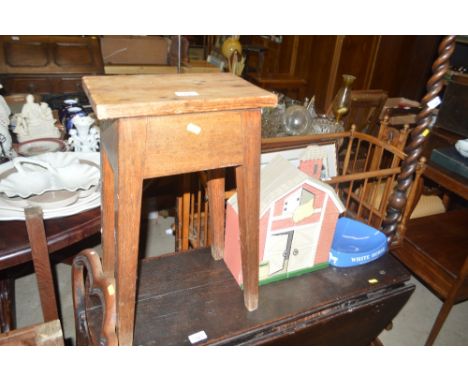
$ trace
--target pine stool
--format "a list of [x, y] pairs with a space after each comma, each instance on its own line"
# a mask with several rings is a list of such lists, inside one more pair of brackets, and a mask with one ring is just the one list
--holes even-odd
[[274, 107], [277, 102], [276, 96], [249, 83], [231, 74], [223, 73], [209, 74], [184, 74], [93, 76], [83, 78], [84, 89], [101, 124], [102, 204], [103, 273], [115, 278], [116, 316], [117, 334], [120, 345], [131, 345], [133, 340], [142, 189], [144, 179], [206, 170], [210, 170], [209, 185], [211, 219], [210, 223], [213, 228], [212, 256], [216, 259], [222, 258], [224, 245], [224, 185], [223, 168], [236, 165], [236, 178], [239, 202], [240, 235], [244, 285], [244, 302], [247, 310], [255, 310], [258, 305], [259, 165], [261, 130], [260, 107]]

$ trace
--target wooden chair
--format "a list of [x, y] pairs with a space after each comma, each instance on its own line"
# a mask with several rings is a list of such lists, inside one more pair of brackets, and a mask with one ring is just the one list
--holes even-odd
[[344, 119], [345, 130], [349, 130], [352, 125], [356, 125], [357, 130], [360, 131], [365, 132], [371, 135], [376, 135], [379, 130], [379, 118], [388, 97], [387, 93], [382, 90], [351, 90], [351, 103], [348, 115]]
[[28, 235], [30, 241], [33, 263], [36, 275], [43, 315], [45, 323], [14, 330], [0, 335], [0, 345], [64, 345], [63, 335], [58, 313], [57, 303], [47, 244], [42, 215], [42, 210], [38, 207], [29, 207], [25, 209], [26, 224]]
[[[115, 282], [113, 277], [105, 276], [102, 271], [101, 262], [98, 254], [94, 250], [87, 249], [80, 252], [74, 259], [72, 266], [73, 301], [74, 309], [76, 337], [76, 343], [78, 346], [87, 345], [105, 345], [114, 346], [118, 345], [118, 341], [115, 328], [116, 322]], [[100, 327], [90, 327], [86, 318], [87, 306], [91, 298], [99, 298], [103, 309], [94, 313], [102, 318]]]

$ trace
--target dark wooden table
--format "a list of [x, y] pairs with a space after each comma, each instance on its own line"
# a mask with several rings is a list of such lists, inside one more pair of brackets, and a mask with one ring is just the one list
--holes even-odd
[[[332, 267], [260, 287], [260, 302], [257, 311], [249, 312], [244, 308], [243, 293], [222, 261], [213, 260], [207, 248], [163, 256], [159, 258], [147, 258], [140, 263], [134, 339], [133, 345], [191, 345], [188, 336], [203, 331], [208, 338], [195, 344], [204, 345], [362, 345], [371, 343], [398, 313], [408, 300], [414, 289], [414, 285], [408, 283], [410, 276], [403, 266], [390, 255], [386, 255], [374, 262], [357, 267], [340, 269]], [[91, 330], [100, 323], [100, 305], [89, 308], [87, 315]]]
[[[14, 328], [14, 280], [21, 272], [21, 266], [31, 262], [31, 251], [25, 221], [0, 221], [0, 327], [2, 332], [7, 331]], [[91, 238], [100, 234], [101, 220], [100, 207], [74, 215], [62, 218], [50, 219], [44, 221], [49, 253], [59, 254], [60, 250], [67, 248], [87, 238]], [[69, 254], [75, 253], [72, 249]]]
[[[468, 249], [468, 209], [458, 209], [439, 214], [413, 219], [409, 221], [405, 235], [405, 242], [401, 248], [397, 248], [393, 253], [412, 269], [425, 268], [423, 281], [431, 287], [439, 297], [445, 298], [450, 288], [459, 273], [466, 258]], [[468, 298], [468, 283], [463, 294]], [[443, 268], [443, 272], [436, 271]]]
[[456, 194], [466, 200], [468, 200], [468, 179], [437, 165], [430, 160], [430, 156], [433, 149], [439, 147], [444, 147], [453, 146], [458, 139], [463, 139], [463, 137], [448, 131], [440, 127], [436, 127], [430, 135], [428, 140], [424, 148], [423, 155], [428, 159], [426, 168], [423, 174], [423, 177], [431, 180], [447, 190]]

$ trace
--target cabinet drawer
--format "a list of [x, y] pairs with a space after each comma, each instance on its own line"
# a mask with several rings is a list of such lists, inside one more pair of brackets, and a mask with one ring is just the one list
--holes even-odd
[[76, 93], [83, 92], [82, 86], [82, 82], [80, 77], [76, 77], [74, 78], [65, 78], [57, 79], [58, 83], [57, 85], [58, 87], [58, 92], [63, 93]]
[[169, 175], [178, 173], [233, 166], [241, 163], [243, 156], [243, 134], [241, 120], [243, 112], [212, 112], [214, 113], [186, 114], [177, 116], [153, 117], [148, 120], [145, 173], [148, 177]]
[[52, 80], [46, 77], [40, 78], [33, 77], [31, 78], [7, 78], [2, 80], [5, 91], [6, 94], [23, 93], [52, 93], [54, 90], [54, 85]]

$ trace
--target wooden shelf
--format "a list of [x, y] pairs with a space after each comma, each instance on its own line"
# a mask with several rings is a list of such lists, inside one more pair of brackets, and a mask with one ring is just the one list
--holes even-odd
[[[335, 344], [368, 344], [385, 328], [406, 302], [414, 289], [414, 285], [408, 285], [409, 273], [394, 259], [388, 255], [367, 265], [344, 269], [331, 267], [298, 277], [260, 287], [259, 309], [251, 313], [245, 309], [242, 292], [222, 261], [213, 261], [209, 249], [201, 249], [142, 260], [140, 264], [134, 340], [134, 345], [190, 345], [188, 336], [203, 330], [209, 338], [199, 344], [207, 345], [300, 344], [304, 345]], [[90, 327], [99, 322], [100, 306], [92, 306], [88, 311]], [[368, 283], [376, 278], [377, 284]]]

